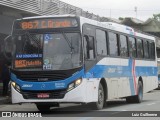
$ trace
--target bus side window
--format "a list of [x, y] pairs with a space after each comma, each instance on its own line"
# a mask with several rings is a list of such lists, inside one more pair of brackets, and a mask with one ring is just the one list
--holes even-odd
[[100, 55], [107, 55], [107, 46], [106, 35], [105, 31], [97, 29], [96, 32], [96, 36], [97, 50], [97, 54]]
[[155, 47], [154, 42], [148, 42], [149, 44], [149, 55], [150, 59], [153, 59], [154, 61], [155, 57]]
[[145, 58], [149, 58], [149, 46], [148, 41], [144, 40], [143, 42], [144, 50], [144, 56]]
[[110, 32], [108, 32], [109, 42], [109, 51], [111, 56], [118, 56], [118, 35], [114, 33]]
[[94, 42], [94, 38], [92, 37], [84, 36], [84, 45], [85, 55], [85, 59], [94, 59], [95, 57], [95, 51]]
[[128, 57], [129, 53], [128, 50], [128, 46], [127, 43], [128, 45], [127, 41], [127, 37], [123, 35], [120, 35], [120, 55], [123, 57]]
[[155, 59], [155, 43], [153, 41], [151, 44], [152, 48], [151, 55], [152, 55], [151, 57], [154, 61]]
[[128, 40], [129, 44], [129, 49], [130, 57], [135, 58], [136, 58], [136, 39], [132, 37], [129, 37], [129, 42]]
[[152, 58], [152, 49], [151, 42], [148, 42], [149, 48], [149, 58], [152, 59], [151, 56]]
[[141, 39], [137, 39], [137, 57], [139, 58], [143, 58], [144, 55], [142, 54], [144, 54], [143, 49], [143, 43]]

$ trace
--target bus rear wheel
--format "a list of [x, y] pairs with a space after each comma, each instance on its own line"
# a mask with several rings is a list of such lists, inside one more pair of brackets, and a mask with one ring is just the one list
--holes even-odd
[[91, 103], [91, 105], [94, 110], [99, 110], [103, 109], [104, 104], [105, 100], [104, 101], [105, 98], [104, 93], [104, 89], [101, 83], [99, 84], [98, 95], [98, 101], [93, 103]]
[[141, 103], [143, 99], [143, 85], [141, 81], [138, 81], [138, 95], [134, 96], [127, 97], [126, 100], [128, 103]]
[[138, 84], [138, 95], [134, 96], [134, 102], [139, 103], [141, 103], [143, 99], [143, 85], [141, 81], [139, 81]]

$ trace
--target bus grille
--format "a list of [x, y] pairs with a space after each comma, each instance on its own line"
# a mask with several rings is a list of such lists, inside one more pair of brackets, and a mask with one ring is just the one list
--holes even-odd
[[41, 82], [55, 80], [63, 80], [70, 77], [71, 75], [70, 74], [62, 73], [54, 73], [40, 72], [23, 72], [19, 73], [16, 73], [17, 78], [24, 81], [30, 81], [35, 82], [33, 81], [37, 82], [37, 81]]
[[[56, 91], [35, 91], [37, 92], [33, 91], [21, 91], [22, 94], [24, 99], [63, 99], [66, 93], [66, 90], [60, 90]], [[49, 98], [39, 98], [36, 96], [40, 93], [45, 93], [49, 94]]]

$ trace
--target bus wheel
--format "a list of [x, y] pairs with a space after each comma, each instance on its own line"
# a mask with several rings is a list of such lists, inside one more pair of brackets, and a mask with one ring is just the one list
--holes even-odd
[[141, 81], [139, 81], [138, 84], [138, 95], [134, 96], [127, 97], [126, 100], [128, 103], [141, 103], [143, 99], [143, 86]]
[[36, 104], [38, 110], [41, 111], [50, 111], [50, 106], [48, 105], [40, 104]]
[[143, 86], [141, 81], [139, 81], [138, 84], [138, 95], [134, 96], [133, 97], [134, 102], [137, 103], [141, 103], [143, 99]]
[[98, 92], [98, 101], [91, 104], [93, 108], [93, 109], [98, 110], [99, 110], [103, 109], [104, 103], [104, 97], [105, 99], [104, 94], [104, 90], [102, 85], [100, 82]]

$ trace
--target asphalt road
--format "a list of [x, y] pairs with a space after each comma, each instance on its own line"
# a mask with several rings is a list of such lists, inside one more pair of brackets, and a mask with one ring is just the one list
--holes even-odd
[[[142, 103], [138, 104], [134, 103], [135, 104], [127, 103], [126, 102], [126, 101], [122, 99], [110, 101], [107, 102], [107, 106], [102, 110], [98, 111], [90, 111], [92, 110], [88, 105], [72, 104], [61, 104], [59, 108], [52, 108], [51, 112], [47, 113], [42, 113], [42, 116], [49, 117], [60, 117], [58, 116], [65, 117], [73, 116], [76, 117], [86, 117], [88, 118], [84, 120], [88, 120], [88, 119], [100, 116], [100, 117], [104, 116], [104, 117], [108, 116], [115, 117], [125, 116], [125, 114], [130, 114], [128, 115], [129, 117], [132, 113], [132, 116], [136, 114], [137, 112], [138, 114], [142, 111], [154, 113], [157, 113], [154, 111], [160, 111], [160, 90], [154, 90], [150, 92], [145, 94], [144, 95], [144, 99]], [[25, 104], [20, 105], [18, 104], [10, 104], [0, 105], [0, 111], [18, 111], [23, 112], [21, 111], [28, 112], [39, 112], [34, 104], [31, 104], [27, 103]], [[154, 112], [151, 112], [152, 111]]]

